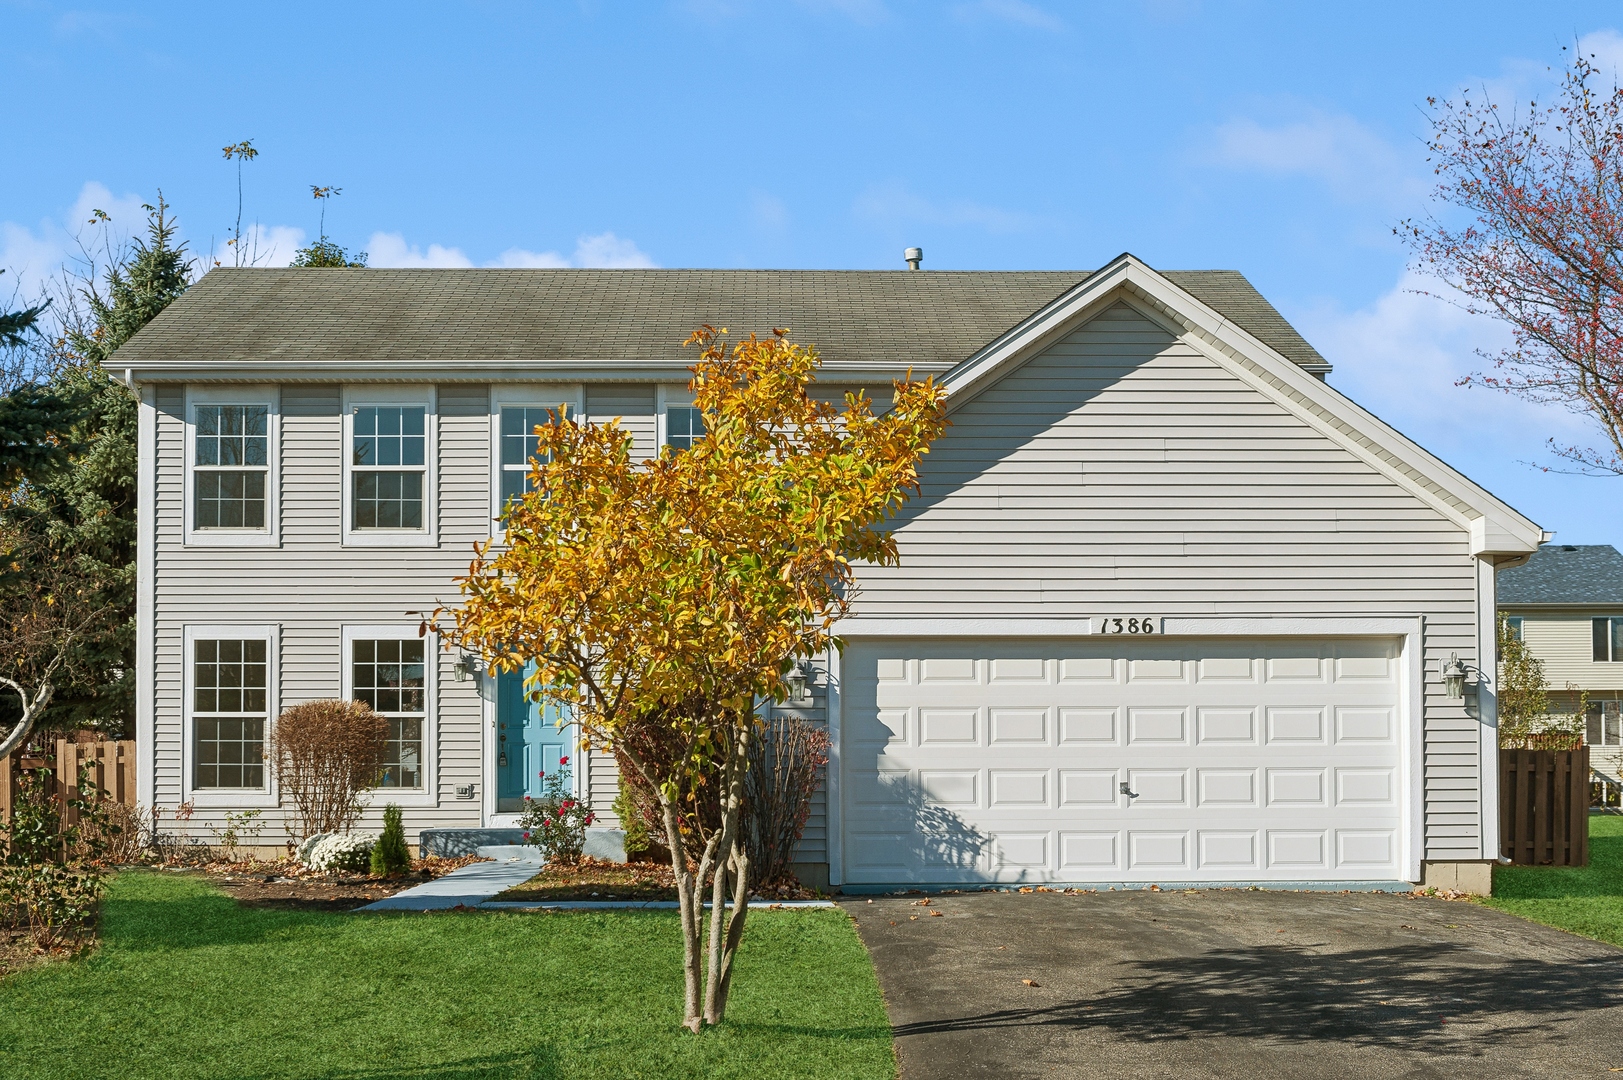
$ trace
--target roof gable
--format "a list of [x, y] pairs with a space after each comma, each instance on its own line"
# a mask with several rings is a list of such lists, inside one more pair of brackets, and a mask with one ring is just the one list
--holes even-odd
[[951, 410], [958, 408], [1011, 371], [1119, 301], [1131, 305], [1420, 498], [1469, 531], [1473, 555], [1521, 555], [1536, 549], [1544, 534], [1536, 524], [1290, 360], [1237, 322], [1126, 252], [943, 376]]

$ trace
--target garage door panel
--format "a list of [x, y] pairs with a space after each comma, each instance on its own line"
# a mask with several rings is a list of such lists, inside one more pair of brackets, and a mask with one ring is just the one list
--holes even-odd
[[1300, 880], [1400, 878], [1404, 783], [1399, 764], [1399, 666], [1395, 641], [1095, 641], [978, 643], [973, 641], [857, 642], [848, 650], [844, 674], [842, 752], [846, 881], [875, 883], [1006, 881]]

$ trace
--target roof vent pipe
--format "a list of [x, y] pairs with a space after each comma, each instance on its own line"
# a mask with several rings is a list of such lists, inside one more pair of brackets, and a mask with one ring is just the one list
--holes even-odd
[[917, 270], [921, 269], [923, 255], [922, 248], [918, 247], [911, 247], [904, 250], [904, 259], [907, 263], [910, 270]]

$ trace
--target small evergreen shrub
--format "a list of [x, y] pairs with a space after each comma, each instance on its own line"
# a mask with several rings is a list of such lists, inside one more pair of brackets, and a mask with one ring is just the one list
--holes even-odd
[[648, 824], [628, 785], [622, 783], [612, 807], [620, 822], [624, 835], [624, 848], [627, 858], [631, 860], [649, 850], [652, 842]]
[[398, 805], [390, 803], [385, 806], [383, 831], [370, 855], [370, 868], [372, 873], [378, 875], [390, 875], [402, 873], [410, 867], [411, 858], [404, 834], [401, 809]]

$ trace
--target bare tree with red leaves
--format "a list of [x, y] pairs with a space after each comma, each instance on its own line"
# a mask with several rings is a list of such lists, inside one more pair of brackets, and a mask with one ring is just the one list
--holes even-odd
[[1587, 474], [1623, 475], [1623, 90], [1614, 83], [1608, 92], [1593, 58], [1578, 55], [1565, 72], [1553, 105], [1530, 102], [1525, 114], [1468, 94], [1441, 103], [1432, 98], [1430, 157], [1439, 180], [1434, 198], [1474, 218], [1461, 228], [1431, 217], [1405, 221], [1398, 231], [1415, 251], [1421, 268], [1459, 291], [1452, 299], [1470, 312], [1495, 316], [1510, 325], [1514, 344], [1497, 355], [1483, 353], [1494, 369], [1460, 380], [1500, 390], [1533, 402], [1557, 404], [1597, 420], [1609, 445], [1599, 448], [1549, 443], [1553, 453]]

